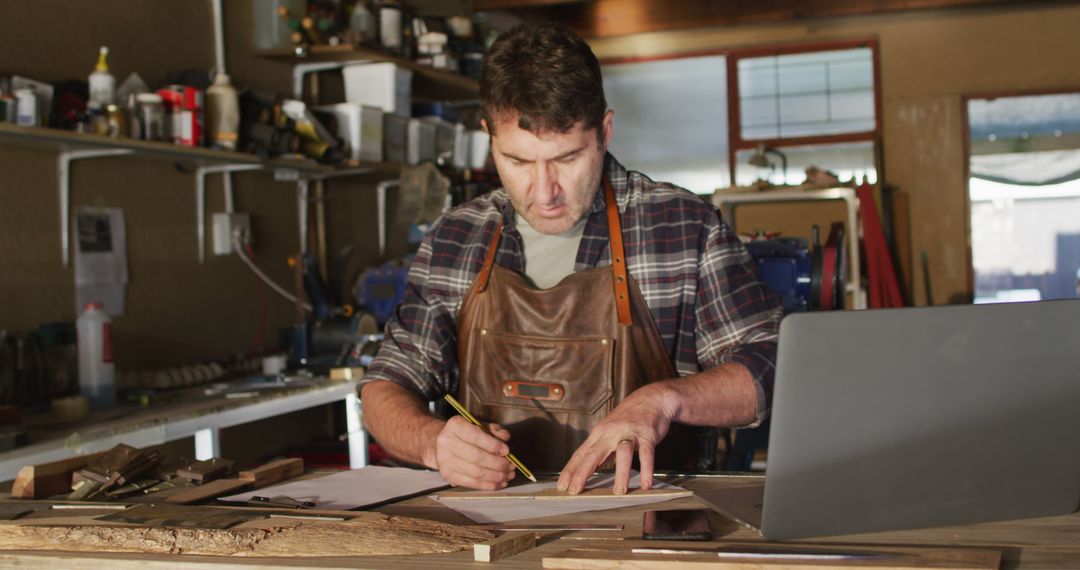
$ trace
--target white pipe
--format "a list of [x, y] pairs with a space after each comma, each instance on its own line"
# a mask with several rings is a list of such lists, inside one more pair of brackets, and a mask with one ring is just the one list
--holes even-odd
[[400, 179], [383, 180], [376, 186], [377, 204], [377, 222], [379, 253], [380, 261], [385, 257], [387, 232], [386, 211], [386, 197], [387, 189], [400, 187]]
[[226, 74], [225, 56], [224, 35], [222, 7], [222, 0], [211, 0], [214, 31], [215, 53], [215, 73]]
[[234, 194], [231, 175], [227, 170], [223, 175], [224, 204], [226, 213], [234, 213], [235, 209], [234, 202]]

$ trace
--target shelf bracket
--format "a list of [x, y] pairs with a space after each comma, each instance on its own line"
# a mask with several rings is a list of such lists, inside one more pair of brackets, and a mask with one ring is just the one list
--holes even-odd
[[343, 68], [347, 65], [358, 63], [366, 63], [366, 61], [359, 61], [341, 62], [331, 62], [301, 63], [293, 65], [293, 93], [294, 99], [303, 101], [303, 84], [304, 78], [307, 74]]
[[379, 256], [380, 261], [385, 260], [387, 230], [386, 229], [386, 198], [388, 189], [400, 187], [400, 179], [392, 179], [380, 182], [376, 187], [376, 195], [377, 203]]
[[[206, 237], [205, 216], [205, 191], [206, 177], [211, 174], [222, 173], [227, 177], [230, 173], [263, 169], [263, 165], [251, 164], [230, 164], [226, 165], [206, 166], [199, 166], [195, 172], [195, 188], [198, 260], [200, 264], [205, 262], [205, 241]], [[227, 204], [231, 204], [232, 200], [229, 194], [230, 189], [227, 183], [225, 187], [226, 195], [225, 200]]]
[[80, 150], [60, 152], [57, 156], [57, 164], [61, 251], [63, 267], [69, 267], [70, 259], [71, 197], [70, 174], [72, 161], [131, 154], [134, 151], [127, 149], [101, 149], [99, 150]]

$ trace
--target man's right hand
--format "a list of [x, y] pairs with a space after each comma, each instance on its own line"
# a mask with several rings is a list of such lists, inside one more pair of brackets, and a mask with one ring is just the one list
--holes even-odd
[[515, 466], [508, 460], [510, 432], [498, 424], [489, 424], [490, 434], [459, 416], [454, 416], [446, 422], [435, 440], [434, 462], [443, 478], [453, 485], [482, 490], [494, 490], [504, 488], [515, 475]]

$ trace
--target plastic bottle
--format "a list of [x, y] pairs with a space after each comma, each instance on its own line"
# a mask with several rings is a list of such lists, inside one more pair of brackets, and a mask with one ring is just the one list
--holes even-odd
[[99, 51], [99, 55], [95, 70], [89, 75], [89, 102], [98, 104], [103, 108], [115, 102], [115, 77], [110, 73], [106, 59], [109, 51], [106, 46], [102, 46]]
[[376, 19], [364, 0], [359, 0], [356, 3], [350, 16], [349, 25], [354, 44], [369, 44], [378, 42], [378, 33], [376, 27]]
[[236, 150], [240, 117], [238, 97], [236, 90], [230, 83], [229, 75], [218, 73], [212, 86], [208, 88], [206, 95], [206, 111], [207, 141], [210, 147], [228, 150]]
[[111, 319], [102, 310], [102, 304], [94, 302], [85, 304], [84, 311], [77, 321], [77, 337], [80, 393], [88, 399], [92, 408], [102, 408], [114, 405], [116, 400], [115, 379], [115, 366], [112, 359], [111, 338]]
[[306, 0], [252, 0], [253, 17], [252, 34], [252, 39], [254, 47], [259, 50], [265, 50], [287, 48], [292, 46], [291, 33], [296, 30], [289, 27], [289, 23], [280, 14], [279, 9], [284, 7], [292, 19], [298, 19], [307, 13]]

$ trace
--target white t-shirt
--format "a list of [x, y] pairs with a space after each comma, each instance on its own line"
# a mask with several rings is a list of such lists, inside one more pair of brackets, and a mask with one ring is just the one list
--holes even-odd
[[588, 216], [584, 216], [579, 222], [564, 233], [551, 235], [541, 233], [531, 227], [520, 214], [516, 214], [517, 229], [523, 240], [523, 249], [525, 276], [538, 288], [546, 289], [555, 285], [565, 277], [573, 272], [578, 251]]

